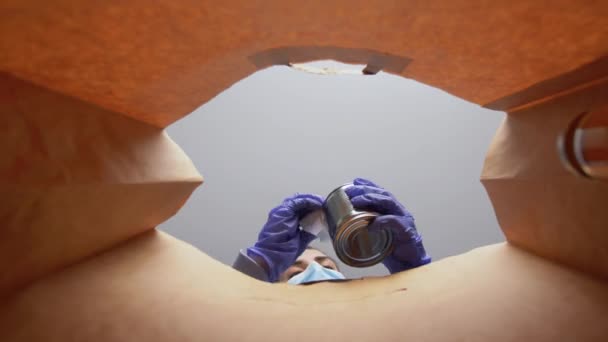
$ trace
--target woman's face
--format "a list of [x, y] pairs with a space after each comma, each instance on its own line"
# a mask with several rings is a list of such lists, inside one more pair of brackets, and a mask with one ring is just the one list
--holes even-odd
[[332, 259], [320, 251], [315, 249], [306, 249], [297, 259], [295, 263], [288, 268], [285, 272], [283, 272], [279, 278], [279, 282], [286, 282], [292, 277], [304, 271], [308, 266], [308, 265], [314, 261], [318, 263], [324, 267], [334, 270], [338, 270], [337, 266]]

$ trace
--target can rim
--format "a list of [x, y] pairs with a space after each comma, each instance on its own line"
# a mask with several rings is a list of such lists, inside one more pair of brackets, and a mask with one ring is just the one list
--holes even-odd
[[344, 247], [348, 237], [356, 231], [368, 226], [367, 225], [353, 229], [346, 229], [343, 227], [347, 224], [347, 228], [357, 222], [363, 221], [370, 222], [379, 215], [374, 213], [365, 212], [347, 217], [348, 220], [339, 225], [333, 243], [336, 254], [341, 261], [350, 266], [357, 267], [366, 267], [376, 264], [386, 257], [390, 253], [392, 252], [392, 245], [393, 237], [391, 231], [385, 231], [386, 237], [385, 245], [382, 252], [367, 258], [362, 258], [360, 259], [354, 258], [344, 251]]

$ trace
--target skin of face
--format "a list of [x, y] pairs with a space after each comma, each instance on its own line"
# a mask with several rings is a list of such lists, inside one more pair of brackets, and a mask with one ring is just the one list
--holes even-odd
[[279, 282], [286, 282], [292, 277], [302, 272], [307, 268], [309, 264], [315, 261], [324, 267], [334, 270], [338, 271], [338, 268], [334, 261], [322, 252], [318, 250], [314, 249], [306, 249], [297, 259], [295, 263], [291, 266], [284, 272], [283, 272], [279, 278]]

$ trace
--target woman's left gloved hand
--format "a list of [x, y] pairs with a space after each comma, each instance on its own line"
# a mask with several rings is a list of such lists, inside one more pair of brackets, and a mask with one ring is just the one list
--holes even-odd
[[309, 194], [297, 194], [284, 200], [282, 204], [271, 210], [266, 223], [259, 234], [258, 240], [255, 245], [247, 249], [247, 255], [263, 267], [266, 271], [270, 282], [274, 282], [278, 280], [281, 273], [291, 266], [316, 236], [300, 229], [300, 219], [313, 211], [321, 209], [324, 201], [320, 196]]
[[427, 254], [422, 243], [422, 239], [416, 229], [413, 216], [409, 213], [403, 205], [399, 203], [391, 193], [368, 180], [358, 178], [353, 181], [354, 185], [345, 189], [346, 194], [348, 195], [355, 209], [365, 211], [374, 212], [380, 214], [368, 227], [369, 231], [385, 229], [390, 230], [393, 235], [393, 252], [384, 259], [383, 263], [392, 274], [430, 263], [432, 259]]

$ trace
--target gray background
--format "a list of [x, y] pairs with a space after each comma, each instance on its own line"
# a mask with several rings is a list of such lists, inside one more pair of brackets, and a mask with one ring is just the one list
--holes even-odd
[[[211, 256], [230, 265], [240, 249], [253, 245], [269, 211], [287, 196], [297, 192], [316, 193], [325, 196], [334, 188], [357, 177], [369, 178], [392, 192], [413, 214], [428, 251], [434, 260], [468, 251], [472, 248], [504, 240], [489, 201], [479, 179], [485, 152], [504, 114], [482, 108], [441, 91], [414, 81], [383, 73], [373, 76], [341, 75], [316, 75], [284, 67], [274, 67], [259, 72], [241, 81], [169, 128], [169, 135], [187, 152], [206, 181], [193, 195], [181, 211], [160, 228], [196, 246]], [[365, 269], [342, 268], [347, 277], [388, 274], [381, 265]], [[325, 250], [333, 252], [330, 244], [326, 241], [315, 244]]]

